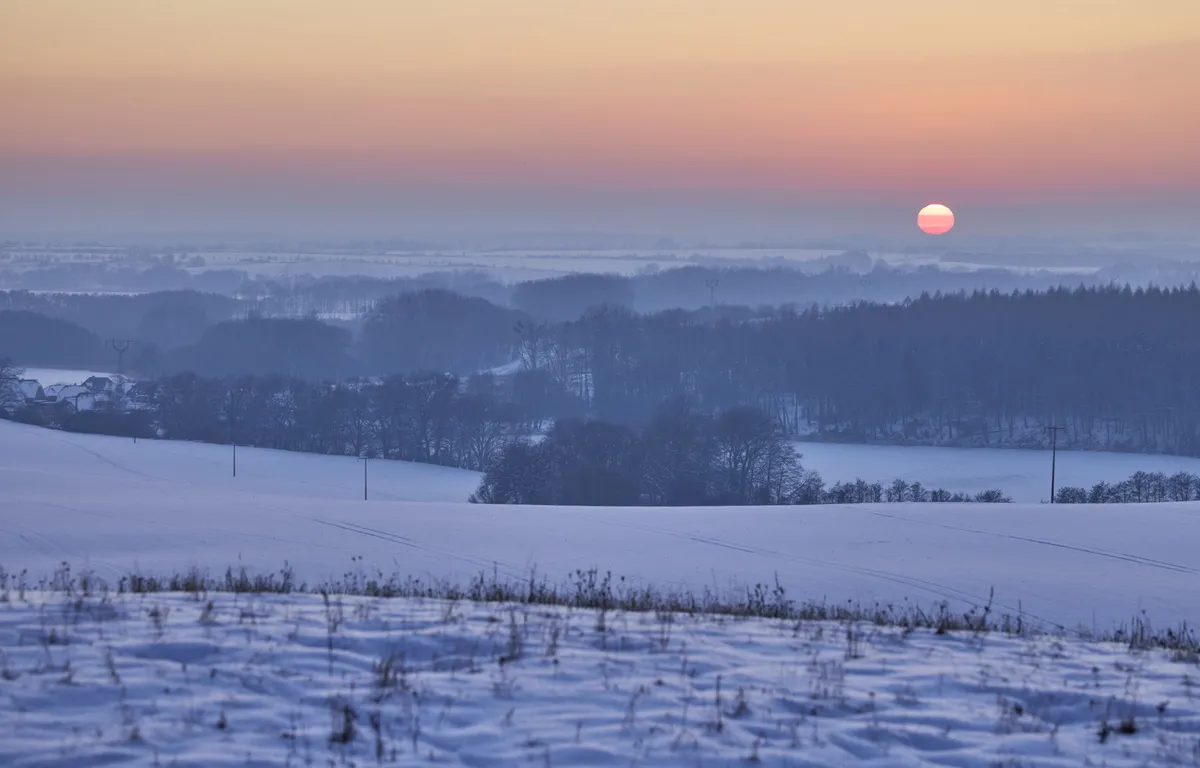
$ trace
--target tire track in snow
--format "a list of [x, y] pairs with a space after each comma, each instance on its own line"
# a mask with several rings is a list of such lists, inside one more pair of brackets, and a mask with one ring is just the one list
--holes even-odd
[[[165, 482], [183, 485], [210, 488], [210, 484], [187, 478], [170, 478], [152, 475], [128, 467], [95, 450], [73, 441], [60, 434], [55, 434], [58, 441], [82, 451], [119, 471], [131, 474], [157, 483]], [[300, 477], [288, 477], [286, 481], [294, 485], [305, 485], [326, 492], [333, 490], [343, 491], [342, 487], [318, 480], [311, 480]], [[375, 495], [382, 500], [417, 502], [417, 500], [395, 495], [386, 491], [376, 491]], [[238, 489], [251, 492], [266, 493], [273, 495], [285, 495], [280, 490], [255, 491], [250, 489]], [[271, 481], [277, 479], [265, 474], [255, 479]], [[158, 441], [168, 443], [174, 441]], [[189, 462], [193, 458], [188, 456]]]
[[[84, 561], [84, 568], [95, 567], [101, 568], [118, 577], [123, 574], [113, 566], [103, 561], [92, 562], [90, 557], [81, 557], [51, 537], [18, 525], [15, 531], [5, 528], [0, 528], [0, 531], [19, 539], [49, 559], [56, 558], [46, 547], [60, 551], [58, 558], [61, 563], [71, 564], [72, 559]], [[42, 546], [37, 542], [41, 542]]]
[[913, 524], [929, 525], [949, 530], [1018, 541], [1064, 549], [1097, 556], [1104, 557], [1175, 572], [1193, 575], [1200, 574], [1200, 570], [1191, 567], [1131, 554], [1091, 548], [1020, 535], [988, 531], [942, 523], [912, 519], [907, 517], [867, 509], [854, 504], [853, 509], [869, 514]]
[[[115, 530], [134, 521], [143, 527], [138, 530], [138, 536], [148, 538], [156, 544], [158, 552], [168, 552], [179, 544], [179, 537], [171, 538], [168, 534], [148, 532], [150, 528], [166, 529], [166, 531], [178, 531], [187, 536], [193, 536], [197, 533], [193, 528], [161, 517], [150, 518], [132, 516], [126, 513], [120, 515], [39, 500], [26, 500], [26, 504], [35, 505], [79, 515], [113, 521]], [[224, 534], [243, 539], [259, 539], [304, 547], [335, 548], [321, 542], [295, 540], [272, 534], [255, 533], [223, 527], [206, 528], [207, 533]], [[27, 529], [22, 529], [78, 559], [86, 559], [77, 552], [73, 552], [49, 537]], [[264, 506], [255, 509], [255, 513], [267, 513], [279, 516], [286, 516], [283, 511]], [[127, 574], [110, 565], [104, 565], [119, 576]], [[27, 541], [25, 536], [17, 536]]]
[[139, 471], [131, 469], [94, 450], [68, 439], [59, 436], [59, 441], [71, 446], [88, 454], [119, 471], [135, 475], [145, 479], [157, 482], [163, 481], [163, 478], [155, 477]]
[[508, 577], [515, 579], [525, 578], [508, 565], [497, 561], [487, 561], [459, 554], [438, 548], [425, 545], [406, 537], [354, 523], [342, 522], [336, 522], [312, 518], [313, 522], [341, 529], [348, 532], [371, 537], [398, 544], [420, 551], [465, 562], [485, 570], [492, 567], [505, 572]]
[[[52, 542], [48, 542], [45, 538], [34, 534], [32, 539], [20, 531], [30, 533], [27, 529], [19, 528], [16, 530], [0, 527], [0, 531], [16, 539], [20, 540], [30, 547], [36, 550], [41, 554], [49, 558], [57, 557], [40, 544], [52, 546]], [[65, 551], [67, 551], [60, 546], [55, 548]]]
[[[760, 556], [780, 558], [786, 561], [822, 567], [875, 578], [930, 593], [949, 601], [961, 601], [979, 608], [989, 603], [987, 598], [962, 591], [948, 585], [898, 573], [843, 563], [803, 557], [764, 548], [758, 548], [689, 533], [651, 526], [616, 522], [588, 517], [595, 522], [681, 538], [708, 545]], [[1062, 625], [1031, 613], [1017, 606], [1010, 606], [992, 598], [991, 605], [1050, 627], [1065, 629]]]

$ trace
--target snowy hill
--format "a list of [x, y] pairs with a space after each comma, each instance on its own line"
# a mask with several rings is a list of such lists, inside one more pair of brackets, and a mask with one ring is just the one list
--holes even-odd
[[1099, 766], [1195, 765], [1200, 755], [1200, 718], [1194, 660], [1165, 652], [1041, 637], [959, 634], [825, 622], [745, 620], [417, 600], [332, 599], [327, 606], [318, 596], [122, 595], [105, 599], [13, 594], [0, 614], [3, 684], [0, 724], [0, 764], [7, 766], [185, 765], [190, 766], [376, 765], [535, 766]]
[[232, 564], [271, 572], [289, 563], [303, 580], [339, 577], [352, 569], [463, 581], [483, 571], [518, 580], [534, 570], [553, 580], [593, 566], [635, 582], [698, 590], [726, 590], [777, 578], [792, 599], [929, 605], [944, 600], [956, 606], [983, 605], [994, 588], [996, 613], [1024, 613], [1026, 620], [1108, 630], [1143, 610], [1160, 626], [1198, 618], [1200, 505], [897, 505], [678, 509], [524, 508], [451, 503], [465, 498], [477, 480], [473, 473], [421, 465], [371, 462], [372, 500], [361, 499], [361, 464], [349, 459], [239, 449], [239, 476], [230, 478], [228, 447], [72, 435], [0, 422], [0, 567], [47, 575], [63, 560], [111, 579], [137, 568], [156, 574], [196, 566], [220, 570]]
[[[235, 494], [295, 497], [310, 499], [362, 499], [363, 463], [355, 458], [237, 447], [238, 478], [232, 478], [232, 446], [175, 441], [133, 441], [127, 438], [76, 434], [0, 421], [0, 469], [55, 474], [84, 484], [96, 480], [128, 483], [131, 490], [140, 491], [145, 483], [158, 484], [195, 494], [218, 489]], [[372, 498], [409, 501], [464, 501], [480, 482], [479, 472], [407, 462], [372, 461], [368, 469], [369, 490]], [[45, 485], [32, 480], [35, 490], [53, 490]]]

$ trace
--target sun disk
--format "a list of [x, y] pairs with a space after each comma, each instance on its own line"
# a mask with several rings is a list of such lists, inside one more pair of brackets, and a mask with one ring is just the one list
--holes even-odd
[[938, 235], [946, 233], [953, 228], [955, 221], [954, 213], [946, 206], [941, 204], [930, 204], [921, 209], [917, 218], [917, 222], [920, 229], [927, 234]]

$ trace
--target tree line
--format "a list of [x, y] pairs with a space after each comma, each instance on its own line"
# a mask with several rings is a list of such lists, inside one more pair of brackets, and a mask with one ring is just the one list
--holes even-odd
[[151, 413], [158, 436], [325, 454], [411, 461], [473, 469], [486, 468], [497, 451], [529, 428], [528, 417], [512, 405], [497, 398], [493, 378], [483, 375], [464, 380], [449, 374], [423, 373], [407, 376], [393, 375], [374, 382], [318, 383], [275, 375], [211, 379], [184, 373], [159, 380], [140, 394]]
[[[409, 461], [482, 470], [502, 448], [533, 428], [529, 416], [516, 406], [498, 398], [494, 378], [484, 375], [463, 379], [451, 375], [431, 373], [389, 376], [375, 381], [320, 383], [278, 375], [208, 378], [186, 373], [137, 384], [129, 393], [100, 401], [95, 408], [78, 412], [61, 404], [49, 407], [8, 402], [7, 417], [26, 423], [76, 432], [131, 437], [185, 440], [323, 454]], [[17, 380], [21, 370], [0, 360], [0, 384]]]
[[246, 313], [246, 308], [242, 301], [222, 295], [185, 290], [131, 294], [47, 294], [21, 290], [0, 291], [0, 312], [9, 311], [34, 313], [70, 323], [102, 339], [114, 337], [135, 339], [142, 344], [155, 344], [165, 348], [193, 343], [208, 325]]
[[[523, 370], [505, 381], [506, 398], [546, 420], [574, 416], [633, 426], [645, 425], [663, 400], [682, 393], [710, 414], [747, 404], [769, 414], [787, 434], [847, 442], [974, 446], [1044, 446], [1054, 425], [1064, 447], [1200, 455], [1200, 335], [1200, 291], [1193, 285], [1182, 289], [1107, 287], [1003, 293], [997, 291], [923, 296], [892, 304], [862, 303], [826, 308], [752, 308], [731, 306], [641, 314], [619, 304], [602, 304], [571, 320], [553, 321], [446, 290], [432, 289], [380, 299], [356, 329], [316, 319], [251, 316], [205, 324], [202, 304], [148, 306], [141, 322], [188, 342], [168, 350], [140, 343], [126, 357], [127, 369], [158, 376], [190, 371], [206, 376], [275, 375], [320, 381], [436, 371], [461, 377], [515, 363]], [[98, 355], [113, 355], [95, 334], [59, 318], [45, 318], [27, 310], [0, 311], [0, 350], [24, 365], [94, 365]], [[565, 281], [582, 292], [597, 281]]]
[[644, 424], [656, 403], [675, 393], [687, 393], [710, 412], [750, 404], [772, 415], [788, 433], [805, 433], [813, 439], [897, 444], [1042, 446], [1050, 440], [1045, 427], [1058, 426], [1061, 446], [1200, 455], [1200, 335], [1200, 291], [1194, 286], [1172, 289], [1119, 287], [1058, 289], [1042, 292], [928, 295], [894, 304], [859, 304], [811, 310], [763, 310], [738, 318], [675, 311], [642, 316], [618, 307], [600, 307], [576, 321], [529, 327], [521, 332], [521, 354], [527, 368], [546, 371], [558, 385], [583, 401], [586, 411], [605, 422]]
[[1055, 495], [1055, 502], [1064, 504], [1073, 503], [1147, 503], [1200, 501], [1200, 476], [1182, 470], [1170, 475], [1160, 472], [1138, 471], [1123, 481], [1114, 483], [1100, 482], [1089, 488], [1066, 486], [1059, 488]]
[[[321, 384], [276, 375], [206, 378], [187, 373], [140, 384], [129, 394], [100, 403], [94, 410], [44, 409], [26, 407], [14, 387], [22, 375], [21, 369], [0, 357], [0, 417], [75, 432], [128, 437], [189, 440], [323, 454], [411, 461], [483, 471], [482, 483], [470, 500], [479, 503], [594, 506], [685, 506], [855, 504], [890, 502], [1006, 503], [1012, 500], [999, 488], [970, 493], [954, 492], [900, 479], [886, 483], [855, 480], [826, 485], [820, 474], [804, 468], [799, 454], [775, 418], [753, 407], [737, 407], [715, 414], [700, 411], [687, 397], [677, 396], [661, 403], [648, 424], [639, 428], [572, 417], [560, 419], [542, 436], [540, 417], [514, 401], [503, 399], [495, 376], [458, 377], [429, 373], [387, 377], [381, 380]], [[1139, 503], [1200, 500], [1200, 476], [1189, 473], [1137, 472], [1122, 482], [1096, 484], [1091, 488], [1059, 487], [1055, 503]]]
[[698, 412], [686, 398], [676, 397], [662, 403], [644, 428], [575, 419], [559, 420], [540, 441], [518, 440], [503, 448], [489, 464], [473, 503], [591, 506], [701, 506], [866, 503], [889, 501], [953, 502], [1010, 502], [999, 489], [967, 495], [898, 480], [888, 485], [858, 481], [826, 487], [819, 473], [803, 469], [799, 455], [775, 419], [754, 407], [736, 407], [714, 415]]
[[277, 374], [316, 382], [431, 370], [462, 375], [505, 364], [513, 358], [517, 341], [513, 328], [525, 318], [522, 313], [440, 288], [390, 296], [376, 302], [357, 326], [315, 317], [269, 317], [256, 310], [244, 310], [224, 298], [185, 293], [135, 297], [43, 297], [32, 294], [0, 294], [0, 351], [25, 366], [114, 369], [117, 357], [107, 343], [110, 338], [128, 339], [134, 342], [123, 359], [124, 373], [150, 379], [187, 371], [210, 377]]

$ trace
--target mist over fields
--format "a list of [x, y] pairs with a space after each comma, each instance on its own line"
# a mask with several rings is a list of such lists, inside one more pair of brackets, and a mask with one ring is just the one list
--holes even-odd
[[[136, 395], [147, 406], [171, 378], [191, 373], [214, 383], [250, 376], [238, 388], [287, 392], [402, 376], [481, 397], [502, 444], [567, 418], [598, 419], [638, 429], [670, 397], [684, 396], [705, 414], [743, 405], [761, 410], [782, 434], [793, 439], [898, 445], [1045, 447], [1055, 425], [1063, 447], [1195, 455], [1200, 445], [1190, 407], [1194, 395], [1190, 328], [1197, 318], [1194, 251], [1186, 242], [1131, 236], [1094, 243], [1081, 241], [969, 242], [973, 249], [878, 250], [819, 242], [715, 248], [662, 238], [651, 243], [594, 236], [493, 240], [491, 250], [448, 251], [443, 244], [394, 241], [287, 248], [266, 242], [191, 246], [8, 243], [0, 257], [0, 351], [15, 368], [106, 369], [145, 382]], [[46, 411], [34, 420], [59, 425], [64, 414]]]

